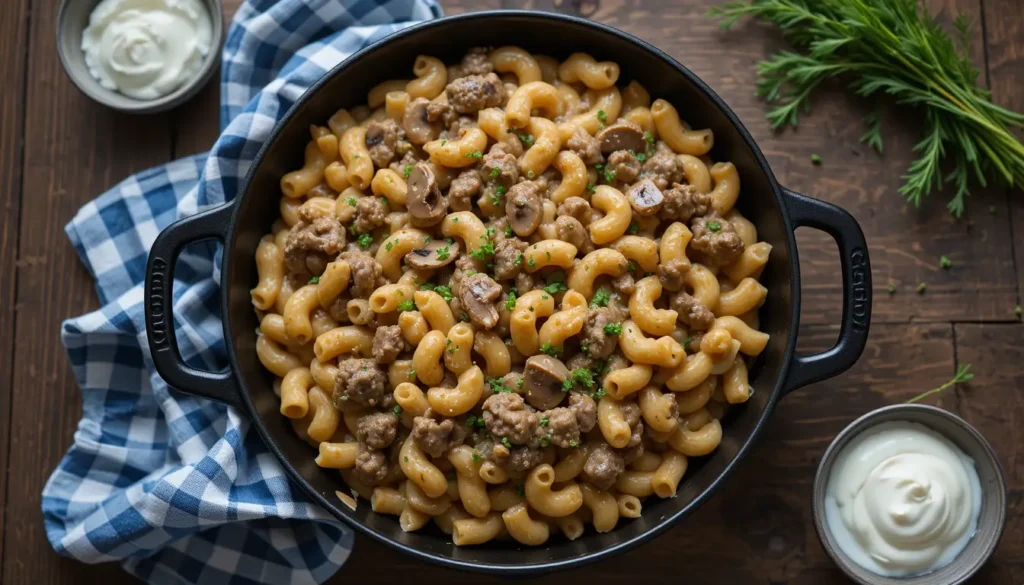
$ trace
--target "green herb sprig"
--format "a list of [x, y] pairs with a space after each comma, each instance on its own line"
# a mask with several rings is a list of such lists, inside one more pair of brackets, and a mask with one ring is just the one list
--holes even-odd
[[918, 395], [906, 401], [908, 403], [916, 403], [932, 395], [943, 391], [958, 384], [967, 382], [973, 379], [974, 374], [970, 372], [971, 364], [966, 364], [959, 367], [951, 380], [938, 387]]
[[[956, 43], [915, 0], [753, 0], [747, 2], [729, 2], [708, 12], [710, 16], [722, 18], [721, 27], [730, 28], [739, 18], [750, 15], [778, 25], [787, 40], [801, 52], [782, 51], [759, 63], [757, 94], [775, 105], [766, 115], [773, 128], [797, 125], [800, 111], [810, 111], [810, 95], [826, 79], [846, 74], [851, 79], [850, 88], [863, 98], [884, 92], [898, 103], [923, 108], [925, 118], [922, 138], [913, 148], [919, 157], [909, 165], [900, 193], [914, 205], [945, 184], [952, 184], [956, 192], [946, 207], [957, 218], [964, 212], [971, 182], [984, 187], [992, 177], [1010, 186], [1024, 187], [1024, 145], [1011, 134], [1011, 127], [1024, 128], [1024, 115], [992, 104], [990, 91], [977, 85], [979, 72], [968, 58], [969, 21], [962, 14], [955, 19]], [[864, 119], [869, 129], [860, 139], [881, 153], [882, 149], [881, 125], [877, 114]]]

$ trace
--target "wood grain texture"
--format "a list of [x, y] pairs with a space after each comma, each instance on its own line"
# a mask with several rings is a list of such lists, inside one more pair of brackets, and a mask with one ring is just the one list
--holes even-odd
[[[685, 522], [649, 544], [594, 565], [529, 581], [557, 585], [568, 583], [617, 584], [625, 581], [660, 582], [668, 575], [685, 574], [685, 582], [705, 584], [760, 583], [816, 584], [821, 585], [846, 582], [818, 543], [812, 524], [811, 509], [808, 500], [818, 461], [833, 438], [845, 425], [872, 408], [900, 402], [946, 381], [955, 370], [951, 326], [946, 324], [875, 326], [863, 359], [846, 375], [793, 392], [781, 401], [756, 445], [720, 491]], [[392, 576], [416, 573], [418, 582], [435, 585], [482, 583], [481, 577], [423, 565], [365, 538], [358, 538], [352, 557], [331, 583], [371, 582], [384, 584]], [[807, 327], [803, 333], [809, 351], [820, 351], [830, 346], [837, 332], [831, 327]], [[385, 576], [379, 572], [382, 566], [390, 567]]]
[[957, 324], [955, 330], [958, 363], [971, 364], [975, 377], [970, 383], [962, 385], [953, 392], [943, 394], [937, 404], [958, 414], [982, 433], [993, 446], [1001, 463], [1007, 487], [1007, 520], [1001, 541], [993, 558], [980, 573], [977, 581], [987, 583], [1024, 583], [1024, 566], [1021, 562], [1024, 548], [1024, 393], [1024, 369], [1020, 368], [1021, 349], [1024, 345], [1024, 325]]
[[[62, 228], [78, 208], [131, 173], [167, 161], [170, 155], [170, 125], [167, 116], [130, 117], [99, 106], [75, 89], [60, 67], [54, 40], [58, 2], [37, 0], [31, 7], [25, 122], [22, 198], [30, 203], [22, 208], [17, 285], [16, 345], [10, 362], [13, 376], [12, 412], [22, 414], [11, 418], [11, 451], [8, 466], [7, 500], [18, 504], [8, 508], [5, 524], [5, 561], [0, 583], [68, 583], [78, 581], [84, 574], [81, 564], [63, 560], [58, 562], [45, 536], [40, 507], [42, 485], [67, 449], [82, 413], [80, 396], [59, 337], [61, 320], [93, 310], [97, 303], [91, 279], [79, 261]], [[102, 570], [94, 574], [97, 581], [109, 572]]]
[[[4, 363], [13, 354], [16, 311], [15, 287], [17, 268], [18, 239], [21, 193], [23, 147], [27, 52], [25, 48], [29, 21], [28, 0], [17, 0], [9, 4], [0, 15], [0, 71], [6, 72], [4, 84], [0, 85], [0, 363]], [[0, 366], [0, 577], [3, 573], [7, 491], [7, 477], [13, 383], [13, 373], [10, 368]]]

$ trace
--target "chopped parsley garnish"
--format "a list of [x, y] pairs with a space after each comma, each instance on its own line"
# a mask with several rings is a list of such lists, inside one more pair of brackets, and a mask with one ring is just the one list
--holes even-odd
[[517, 297], [515, 292], [509, 292], [505, 302], [506, 311], [510, 311], [514, 310], [517, 301]]
[[599, 289], [594, 295], [591, 301], [591, 307], [606, 307], [610, 299], [609, 293], [604, 289]]
[[489, 174], [491, 179], [497, 179], [500, 175], [502, 170], [498, 167], [493, 167], [490, 172]]
[[638, 233], [639, 231], [639, 226], [635, 221], [630, 223], [627, 229], [627, 234], [634, 235]]
[[927, 287], [926, 283], [922, 282], [917, 286], [917, 291], [919, 294], [923, 294], [925, 292]]
[[441, 146], [447, 145], [448, 141], [447, 139], [442, 139], [441, 144]]
[[472, 454], [472, 461], [474, 462], [478, 462], [481, 460], [481, 456], [477, 453], [479, 452], [474, 451]]
[[646, 160], [647, 156], [646, 154], [642, 152], [638, 153], [631, 150], [630, 149], [630, 153], [637, 161], [642, 163]]
[[603, 330], [605, 334], [612, 335], [620, 335], [622, 331], [622, 325], [618, 323], [609, 323], [604, 326]]
[[512, 238], [514, 234], [512, 229], [510, 226], [506, 226], [504, 230], [504, 234], [506, 238]]
[[648, 145], [648, 147], [650, 147], [654, 146], [655, 142], [655, 138], [651, 132], [647, 131], [644, 134], [644, 138]]
[[543, 287], [543, 290], [549, 294], [553, 295], [559, 292], [568, 290], [568, 287], [563, 282], [557, 281]]
[[603, 173], [606, 182], [610, 183], [614, 181], [618, 172], [615, 169], [611, 169], [606, 167]]
[[602, 109], [599, 109], [597, 113], [597, 117], [599, 121], [603, 124], [606, 124], [607, 120], [607, 116], [606, 112]]
[[549, 423], [549, 417], [545, 416], [541, 417], [539, 422], [540, 426], [547, 426]]
[[309, 279], [309, 280], [307, 284], [318, 284], [320, 280], [320, 276], [314, 276]]
[[393, 243], [391, 241], [387, 241], [385, 244], [385, 247], [386, 251], [391, 251], [393, 247]]
[[420, 285], [420, 290], [427, 291], [433, 291], [440, 295], [446, 302], [450, 302], [452, 300], [453, 296], [449, 287], [440, 285], [434, 286], [428, 282]]
[[525, 496], [525, 491], [523, 482], [516, 482], [515, 487], [515, 491], [518, 496], [523, 497]]
[[411, 300], [406, 300], [398, 303], [398, 310], [403, 312], [412, 311], [416, 310], [415, 303]]
[[562, 384], [562, 391], [567, 392], [573, 388], [574, 384], [572, 377], [565, 379]]
[[506, 393], [511, 393], [512, 389], [507, 386], [503, 384], [503, 378], [497, 377], [487, 379], [487, 383], [491, 388], [492, 392], [497, 394]]
[[579, 446], [579, 442], [578, 439], [573, 438], [575, 439], [570, 439], [569, 444], [570, 448], [575, 448]]
[[535, 172], [532, 170], [531, 170], [527, 172], [527, 177], [528, 179], [532, 179], [535, 178]]
[[895, 294], [897, 291], [897, 286], [894, 284], [890, 283], [887, 289], [889, 294]]
[[504, 436], [501, 440], [502, 445], [503, 445], [507, 448], [511, 449], [511, 444], [508, 438]]
[[516, 266], [520, 266], [522, 264], [523, 260], [523, 256], [522, 252], [517, 252], [513, 263], [515, 267]]
[[373, 242], [373, 236], [369, 233], [363, 233], [358, 238], [358, 245], [364, 249], [369, 249]]
[[447, 246], [436, 249], [437, 259], [442, 261], [447, 260], [450, 256], [450, 250], [448, 246]]
[[457, 349], [457, 348], [454, 343], [450, 339], [446, 339], [446, 344], [447, 352], [450, 354], [454, 354]]
[[389, 205], [390, 203], [389, 199], [386, 197], [382, 196], [378, 197], [378, 198], [382, 205]]
[[546, 447], [550, 445], [550, 440], [549, 436], [545, 436], [540, 439], [539, 444], [542, 447]]
[[518, 138], [524, 147], [529, 148], [533, 146], [535, 142], [535, 138], [531, 135], [526, 133], [517, 133]]
[[551, 253], [548, 251], [544, 252], [546, 253], [547, 260], [551, 260]]
[[596, 189], [596, 185], [592, 183], [588, 183], [586, 187], [586, 190], [591, 193], [595, 193]]
[[430, 235], [426, 235], [423, 239], [425, 245], [430, 243], [432, 241], [432, 237]]
[[454, 238], [450, 237], [446, 237], [445, 240], [448, 244], [454, 244], [455, 242]]
[[411, 368], [408, 372], [407, 374], [410, 379], [415, 379], [417, 374], [415, 368]]
[[722, 228], [721, 223], [717, 221], [708, 221], [705, 225], [709, 231], [715, 233], [719, 232]]
[[409, 164], [408, 164], [404, 166], [403, 173], [405, 178], [408, 179], [410, 176], [413, 169], [413, 165]]
[[948, 270], [952, 267], [952, 262], [946, 255], [941, 255], [939, 260], [939, 264], [940, 268]]
[[593, 400], [599, 400], [604, 397], [607, 393], [605, 389], [602, 387], [598, 388], [592, 395]]
[[690, 336], [683, 340], [682, 344], [684, 348], [690, 347], [688, 346], [695, 341], [696, 337], [692, 336]]
[[468, 315], [465, 311], [461, 311], [459, 317], [461, 322], [469, 322], [470, 320], [469, 316]]
[[482, 152], [478, 151], [473, 151], [465, 154], [466, 157], [469, 158], [476, 160], [481, 160], [483, 156]]
[[401, 416], [402, 412], [402, 409], [400, 405], [395, 405], [392, 411], [395, 416]]
[[810, 159], [813, 165], [820, 165], [822, 161], [821, 157], [817, 154], [811, 154]]
[[633, 261], [631, 260], [627, 262], [627, 270], [631, 273], [635, 272], [637, 269], [637, 264]]
[[577, 368], [571, 372], [573, 380], [588, 389], [592, 388], [594, 385], [593, 373], [589, 369], [583, 368]]
[[485, 234], [481, 235], [481, 239], [486, 240], [492, 240], [496, 232], [496, 228], [492, 227], [486, 227]]
[[553, 346], [551, 343], [547, 342], [540, 346], [540, 351], [545, 354], [553, 356], [559, 355], [563, 353], [563, 347]]
[[348, 197], [346, 201], [349, 206], [353, 206], [353, 207], [357, 205], [357, 201], [355, 197]]
[[471, 414], [466, 417], [465, 421], [467, 425], [471, 428], [486, 428], [486, 424], [482, 416], [478, 416]]
[[523, 388], [524, 384], [524, 379], [523, 377], [519, 377], [516, 381], [516, 385], [519, 389]]
[[532, 258], [528, 259], [527, 265], [530, 267], [534, 267], [535, 265], [535, 259], [531, 257]]
[[458, 217], [454, 217], [456, 218], [452, 218], [453, 223], [458, 223], [459, 219]]
[[481, 261], [485, 261], [495, 253], [494, 246], [492, 243], [488, 242], [469, 252], [469, 255], [473, 258]]
[[403, 456], [404, 462], [408, 462], [409, 461], [408, 456]]

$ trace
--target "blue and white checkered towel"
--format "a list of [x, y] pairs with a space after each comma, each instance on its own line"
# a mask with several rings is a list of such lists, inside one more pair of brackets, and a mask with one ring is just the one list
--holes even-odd
[[[236, 12], [223, 49], [221, 92], [221, 135], [211, 151], [136, 174], [81, 209], [65, 230], [95, 280], [102, 309], [64, 322], [62, 337], [83, 395], [83, 417], [75, 434], [75, 442], [44, 488], [42, 504], [48, 538], [57, 552], [90, 563], [121, 561], [125, 569], [146, 581], [161, 584], [299, 584], [325, 581], [348, 558], [354, 535], [297, 491], [245, 419], [231, 408], [170, 390], [154, 371], [144, 328], [142, 283], [148, 251], [159, 231], [176, 220], [233, 199], [254, 157], [275, 124], [303, 92], [331, 68], [361, 48], [414, 22], [441, 16], [436, 0], [249, 0]], [[219, 246], [207, 244], [189, 248], [175, 270], [174, 311], [177, 336], [184, 359], [196, 367], [218, 369], [226, 363], [219, 312]]]

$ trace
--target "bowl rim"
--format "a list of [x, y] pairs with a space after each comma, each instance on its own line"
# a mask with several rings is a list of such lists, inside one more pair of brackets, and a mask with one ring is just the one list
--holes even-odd
[[[860, 416], [845, 426], [832, 440], [819, 461], [812, 485], [812, 508], [813, 524], [821, 546], [837, 566], [851, 580], [861, 585], [886, 585], [899, 581], [914, 585], [930, 585], [934, 581], [924, 580], [936, 575], [942, 568], [924, 574], [906, 577], [888, 577], [876, 574], [856, 563], [835, 543], [825, 516], [825, 503], [827, 484], [839, 452], [852, 440], [864, 432], [882, 423], [899, 421], [899, 413], [913, 412], [929, 420], [944, 419], [961, 429], [980, 448], [985, 460], [993, 469], [999, 488], [994, 502], [1002, 511], [999, 522], [994, 527], [989, 544], [966, 569], [949, 581], [943, 581], [941, 585], [957, 585], [970, 579], [991, 557], [997, 548], [1005, 527], [1007, 485], [1001, 464], [993, 447], [977, 429], [961, 417], [947, 410], [935, 406], [915, 403], [900, 403], [877, 408]], [[921, 424], [944, 437], [962, 450], [966, 450], [954, 438], [925, 422], [919, 420], [901, 419], [906, 421]], [[856, 569], [864, 570], [871, 577], [867, 580]], [[971, 540], [981, 534], [981, 524]]]
[[[661, 60], [694, 85], [700, 94], [711, 102], [737, 131], [757, 162], [757, 169], [765, 175], [779, 210], [789, 248], [790, 302], [793, 311], [778, 376], [770, 391], [770, 396], [757, 422], [737, 450], [733, 458], [690, 504], [658, 521], [654, 526], [636, 536], [582, 556], [523, 565], [499, 565], [469, 561], [422, 551], [392, 539], [351, 518], [333, 512], [338, 506], [304, 479], [296, 466], [289, 461], [261, 422], [247, 384], [239, 373], [237, 350], [233, 342], [226, 343], [230, 366], [235, 375], [241, 403], [253, 425], [268, 448], [282, 464], [287, 474], [307, 495], [327, 512], [362, 534], [418, 560], [442, 567], [477, 573], [523, 577], [568, 568], [578, 568], [633, 549], [650, 541], [673, 527], [710, 499], [741, 463], [760, 435], [778, 402], [785, 394], [785, 385], [794, 358], [800, 315], [800, 283], [799, 260], [794, 227], [783, 192], [762, 151], [744, 124], [726, 102], [699, 77], [672, 56], [650, 43], [617, 28], [581, 17], [558, 13], [517, 9], [503, 9], [460, 14], [424, 21], [395, 32], [361, 49], [329, 70], [297, 99], [277, 123], [252, 161], [235, 199], [230, 202], [231, 210], [224, 241], [226, 249], [222, 262], [222, 275], [232, 274], [231, 254], [226, 251], [236, 240], [242, 201], [248, 193], [252, 181], [266, 154], [288, 124], [323, 87], [352, 64], [366, 57], [385, 45], [418, 32], [459, 22], [486, 19], [521, 18], [552, 21], [614, 36], [635, 45]], [[224, 339], [232, 340], [234, 326], [229, 308], [231, 286], [221, 285]]]
[[[223, 7], [223, 0], [198, 0], [210, 10], [212, 32], [211, 47], [200, 70], [188, 81], [172, 92], [164, 96], [150, 100], [139, 100], [105, 88], [99, 91], [91, 85], [82, 81], [73, 68], [62, 41], [65, 29], [68, 25], [67, 12], [69, 5], [83, 0], [62, 0], [56, 20], [55, 35], [58, 55], [63, 71], [77, 89], [95, 102], [117, 111], [132, 114], [153, 114], [170, 110], [190, 100], [208, 83], [221, 62], [221, 51], [225, 37]], [[120, 95], [132, 101], [131, 105], [116, 104], [110, 101], [110, 94]], [[92, 0], [96, 5], [103, 0]], [[86, 75], [91, 78], [91, 73], [86, 71]]]

